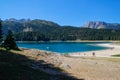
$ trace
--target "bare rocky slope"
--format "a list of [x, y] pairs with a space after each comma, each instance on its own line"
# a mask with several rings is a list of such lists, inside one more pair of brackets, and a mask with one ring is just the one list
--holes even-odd
[[87, 22], [83, 27], [97, 29], [109, 29], [120, 30], [120, 24], [116, 23], [109, 23], [98, 21], [89, 21], [91, 22]]

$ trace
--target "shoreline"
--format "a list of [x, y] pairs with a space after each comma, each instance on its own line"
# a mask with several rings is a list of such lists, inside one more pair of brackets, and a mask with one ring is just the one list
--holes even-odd
[[112, 55], [120, 54], [120, 45], [112, 44], [108, 43], [105, 43], [101, 44], [95, 44], [95, 45], [104, 47], [108, 47], [108, 49], [102, 50], [88, 51], [84, 52], [70, 53], [69, 56], [74, 57], [107, 57], [116, 58], [120, 58], [118, 57], [113, 57]]
[[[119, 47], [115, 47], [118, 46], [118, 45], [105, 43], [101, 44], [97, 44], [97, 46], [106, 46], [110, 48], [108, 49], [104, 50], [95, 51], [96, 55], [94, 56], [93, 57], [91, 53], [94, 51], [85, 52], [86, 54], [85, 56], [79, 55], [79, 53], [73, 53], [75, 54], [74, 56], [72, 52], [71, 58], [70, 56], [66, 56], [61, 54], [55, 54], [52, 52], [36, 49], [31, 49], [25, 48], [27, 49], [22, 51], [21, 54], [27, 56], [32, 59], [34, 59], [38, 62], [40, 61], [44, 61], [47, 64], [51, 64], [55, 66], [56, 67], [58, 67], [68, 74], [70, 74], [70, 75], [78, 78], [79, 79], [84, 78], [86, 80], [115, 80], [119, 80], [120, 78], [119, 76], [120, 72], [119, 73], [120, 67], [120, 57], [113, 57], [109, 56], [113, 53], [113, 54], [117, 54], [114, 51], [118, 52], [119, 51], [120, 53], [120, 45]], [[34, 65], [37, 66], [37, 70], [41, 70], [46, 73], [51, 74], [61, 74], [58, 72], [56, 72], [55, 68], [54, 70], [47, 67], [47, 69], [43, 67], [42, 69], [40, 65], [39, 67], [39, 63], [37, 63]], [[109, 49], [112, 48], [113, 46], [114, 45], [114, 48], [115, 49]], [[80, 51], [80, 54], [85, 53]], [[25, 49], [24, 47], [23, 49]], [[116, 51], [117, 49], [118, 51]]]
[[120, 42], [120, 40], [112, 41], [114, 40], [77, 40], [71, 41], [67, 40], [69, 41], [63, 41], [54, 40], [50, 41], [15, 41], [18, 43], [34, 43], [38, 42], [36, 43], [47, 42]]
[[[66, 56], [61, 54], [55, 54], [52, 52], [36, 49], [32, 49], [24, 48], [22, 48], [27, 50], [23, 50], [23, 52], [19, 53], [26, 56], [37, 61], [38, 63], [35, 63], [34, 66], [36, 66], [35, 68], [49, 74], [60, 74], [57, 70], [49, 68], [49, 67], [46, 68], [39, 66], [39, 62], [43, 61], [47, 64], [51, 64], [61, 69], [68, 74], [75, 77], [79, 79], [84, 78], [86, 80], [120, 80], [119, 73], [120, 75], [119, 69], [120, 71], [120, 57], [114, 57], [114, 58], [109, 55], [112, 53], [116, 54], [115, 53], [114, 51], [118, 52], [119, 50], [120, 53], [120, 45], [119, 47], [115, 47], [119, 45], [117, 45], [108, 43], [106, 43], [101, 44], [97, 44], [97, 46], [106, 46], [110, 48], [108, 49], [104, 50], [100, 50], [95, 52], [97, 54], [94, 56], [93, 57], [91, 53], [94, 51], [92, 51], [86, 52], [86, 54], [84, 57], [84, 53], [83, 56], [83, 57], [75, 53], [75, 55], [74, 56], [72, 52], [71, 58], [70, 56]], [[113, 47], [114, 46], [114, 49], [109, 49]], [[85, 52], [80, 52], [80, 54], [81, 54]], [[107, 53], [111, 52], [110, 53], [110, 54]], [[88, 52], [89, 55], [87, 55]], [[116, 51], [117, 49], [118, 51]]]
[[[38, 49], [34, 49], [34, 50], [38, 50], [48, 53], [50, 53], [62, 55], [73, 57], [109, 57], [113, 58], [111, 57], [116, 58], [120, 58], [118, 57], [114, 57], [111, 55], [115, 55], [120, 54], [120, 45], [119, 45], [112, 43], [105, 43], [99, 44], [100, 43], [97, 44], [93, 44], [97, 46], [107, 47], [109, 49], [99, 50], [90, 51], [80, 52], [74, 52], [70, 53], [70, 52], [66, 54], [61, 54], [57, 52], [42, 50]], [[19, 47], [25, 49], [31, 49], [29, 48]], [[31, 50], [33, 50], [32, 48]]]

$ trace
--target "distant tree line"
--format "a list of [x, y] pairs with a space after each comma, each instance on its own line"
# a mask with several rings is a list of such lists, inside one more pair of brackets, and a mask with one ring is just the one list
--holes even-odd
[[101, 29], [96, 29], [80, 28], [68, 27], [64, 27], [64, 28], [53, 30], [50, 32], [44, 31], [43, 33], [42, 31], [36, 32], [22, 32], [18, 33], [15, 35], [16, 41], [43, 41], [58, 40], [62, 41], [73, 40], [120, 40], [120, 31], [118, 30]]

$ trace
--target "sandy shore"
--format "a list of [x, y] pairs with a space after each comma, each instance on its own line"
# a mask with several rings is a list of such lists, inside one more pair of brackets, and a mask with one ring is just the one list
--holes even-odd
[[[48, 68], [43, 68], [46, 67], [38, 64], [41, 63], [42, 60], [42, 64], [50, 64], [54, 65], [54, 66], [62, 69], [63, 71], [64, 72], [79, 79], [88, 80], [120, 80], [120, 76], [119, 78], [120, 72], [120, 58], [112, 58], [109, 56], [120, 53], [120, 47], [116, 45], [112, 44], [96, 44], [100, 46], [104, 46], [109, 47], [114, 49], [109, 49], [97, 51], [94, 51], [95, 52], [95, 56], [97, 56], [98, 57], [93, 57], [92, 52], [93, 54], [93, 51], [87, 52], [82, 53], [78, 53], [70, 54], [72, 56], [66, 56], [58, 54], [55, 54], [51, 52], [41, 51], [43, 50], [29, 49], [24, 49], [21, 54], [26, 56], [38, 62], [32, 65], [33, 68], [37, 68], [38, 71], [39, 69], [47, 73], [55, 75], [60, 74], [62, 74], [54, 69], [53, 70]], [[107, 58], [102, 58], [104, 57], [109, 57]], [[83, 54], [85, 53], [86, 55]]]
[[[69, 56], [79, 57], [80, 56], [89, 57], [93, 56], [100, 57], [112, 57], [112, 55], [120, 54], [120, 45], [118, 45], [110, 43], [105, 43], [103, 44], [95, 44], [98, 46], [108, 47], [108, 49], [102, 50], [90, 51], [84, 52], [70, 53]], [[95, 53], [95, 55], [92, 54]]]

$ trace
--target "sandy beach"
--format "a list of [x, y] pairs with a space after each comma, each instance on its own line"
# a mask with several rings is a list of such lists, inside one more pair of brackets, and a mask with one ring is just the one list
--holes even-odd
[[[115, 44], [109, 43], [106, 43], [102, 44], [96, 44], [96, 46], [99, 46], [108, 47], [108, 49], [102, 50], [90, 51], [84, 52], [70, 53], [69, 56], [80, 57], [78, 56], [91, 57], [93, 56], [98, 57], [112, 57], [112, 55], [120, 54], [120, 46]], [[94, 52], [95, 55], [93, 55]]]
[[[120, 58], [116, 58], [111, 57], [111, 55], [120, 54], [120, 46], [113, 44], [96, 44], [99, 46], [104, 46], [109, 47], [109, 49], [96, 51], [91, 51], [87, 52], [79, 53], [70, 54], [69, 56], [67, 55], [68, 56], [52, 53], [53, 52], [48, 52], [40, 50], [32, 49], [23, 49], [22, 53], [19, 53], [26, 56], [37, 61], [38, 63], [35, 63], [32, 67], [38, 70], [41, 70], [49, 74], [57, 75], [58, 74], [62, 74], [66, 73], [79, 79], [88, 80], [120, 80], [120, 76], [119, 78], [120, 72]], [[49, 69], [44, 68], [44, 65], [42, 69], [42, 65], [39, 65], [39, 62], [41, 63], [41, 61], [45, 63], [42, 64], [51, 64], [55, 66], [53, 67], [57, 67], [63, 70], [63, 73], [60, 73], [54, 69], [54, 70], [47, 68]], [[93, 52], [95, 52], [95, 56], [92, 55]], [[85, 55], [83, 54], [85, 53]]]

